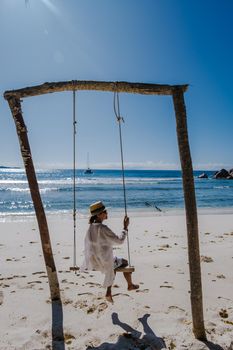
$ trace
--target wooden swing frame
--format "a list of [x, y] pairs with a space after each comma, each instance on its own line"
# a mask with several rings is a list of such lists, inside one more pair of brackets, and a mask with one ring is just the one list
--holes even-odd
[[202, 340], [206, 340], [203, 312], [202, 290], [198, 224], [196, 200], [193, 173], [193, 169], [188, 136], [186, 110], [184, 98], [184, 92], [187, 91], [188, 85], [168, 85], [122, 82], [88, 81], [72, 80], [74, 81], [43, 83], [45, 84], [5, 92], [4, 97], [8, 102], [15, 124], [19, 140], [21, 152], [32, 198], [38, 223], [45, 263], [47, 271], [51, 297], [52, 300], [61, 300], [59, 284], [56, 268], [54, 260], [46, 216], [41, 198], [27, 133], [27, 128], [24, 121], [21, 104], [21, 99], [34, 96], [50, 93], [66, 91], [87, 90], [130, 93], [134, 93], [148, 95], [163, 95], [172, 96], [175, 110], [177, 137], [181, 164], [185, 205], [188, 246], [188, 251], [190, 275], [191, 303], [194, 336], [198, 339]]

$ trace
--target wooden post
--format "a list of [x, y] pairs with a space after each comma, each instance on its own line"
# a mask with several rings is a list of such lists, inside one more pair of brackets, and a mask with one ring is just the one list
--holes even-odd
[[31, 153], [30, 147], [27, 135], [27, 129], [23, 119], [20, 100], [16, 98], [12, 97], [8, 101], [15, 123], [20, 145], [22, 155], [25, 167], [25, 169], [34, 206], [38, 223], [40, 234], [43, 253], [48, 276], [51, 297], [52, 301], [56, 300], [60, 300], [60, 296], [59, 283], [56, 270], [49, 233], [46, 217], [40, 194], [37, 180]]
[[200, 340], [206, 340], [204, 324], [202, 294], [201, 271], [199, 245], [197, 212], [192, 164], [188, 136], [186, 115], [186, 111], [183, 93], [181, 89], [177, 88], [173, 93], [173, 99], [176, 117], [177, 136], [183, 177], [183, 185], [185, 205], [188, 243], [189, 268], [190, 272], [191, 300], [191, 304], [193, 324], [193, 331], [196, 338]]

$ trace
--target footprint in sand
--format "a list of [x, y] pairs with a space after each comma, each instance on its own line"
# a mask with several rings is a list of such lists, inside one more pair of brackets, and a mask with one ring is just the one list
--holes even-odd
[[74, 307], [77, 308], [77, 307], [84, 310], [87, 314], [91, 314], [97, 311], [97, 317], [99, 317], [102, 312], [106, 309], [108, 308], [108, 304], [104, 301], [103, 303], [103, 301], [99, 303], [100, 302], [96, 302], [96, 299], [95, 299], [91, 301], [91, 304], [89, 304], [87, 300], [81, 300], [75, 303]]
[[108, 308], [108, 304], [105, 302], [103, 302], [99, 304], [97, 308], [98, 312], [98, 314], [99, 314], [104, 311], [104, 310]]
[[0, 291], [0, 305], [4, 304], [3, 303], [4, 295], [3, 296], [3, 291]]
[[121, 296], [125, 296], [129, 297], [131, 296], [125, 293], [117, 293], [112, 295], [114, 296], [112, 297]]
[[94, 287], [95, 286], [100, 287], [101, 285], [102, 284], [92, 282], [88, 282], [85, 284], [91, 286], [89, 287]]
[[169, 288], [173, 289], [174, 287], [170, 285], [169, 285], [167, 281], [166, 282], [165, 280], [164, 285], [160, 285], [160, 288]]
[[142, 290], [139, 289], [135, 291], [138, 293], [148, 293], [149, 291], [149, 289], [140, 289]]
[[79, 296], [86, 295], [93, 295], [93, 293], [89, 292], [83, 292], [85, 293], [80, 293], [76, 294]]
[[168, 310], [171, 311], [177, 309], [183, 312], [185, 312], [185, 310], [178, 306], [172, 305], [168, 307]]
[[27, 284], [41, 284], [43, 282], [39, 281], [31, 281], [27, 282]]
[[163, 244], [165, 245], [161, 245], [160, 248], [158, 248], [159, 251], [163, 251], [161, 250], [166, 251], [167, 251], [167, 248], [171, 248], [172, 247], [168, 244]]

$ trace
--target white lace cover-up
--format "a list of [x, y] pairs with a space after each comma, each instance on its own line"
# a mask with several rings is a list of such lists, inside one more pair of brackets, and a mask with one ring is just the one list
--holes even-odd
[[105, 274], [105, 278], [103, 283], [103, 287], [108, 287], [112, 285], [115, 277], [114, 268], [113, 245], [117, 244], [121, 244], [124, 242], [127, 232], [125, 229], [119, 236], [114, 233], [109, 227], [101, 223], [94, 223], [89, 225], [86, 235], [85, 240], [84, 261], [81, 267], [81, 271], [90, 270], [100, 271]]

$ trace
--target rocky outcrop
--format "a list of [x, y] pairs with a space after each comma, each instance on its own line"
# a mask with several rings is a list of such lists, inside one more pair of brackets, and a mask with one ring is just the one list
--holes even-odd
[[221, 170], [216, 172], [213, 176], [214, 179], [233, 179], [233, 170], [232, 168], [229, 172], [225, 169], [221, 169]]
[[198, 178], [203, 179], [208, 178], [208, 175], [205, 173], [203, 173], [199, 175]]

